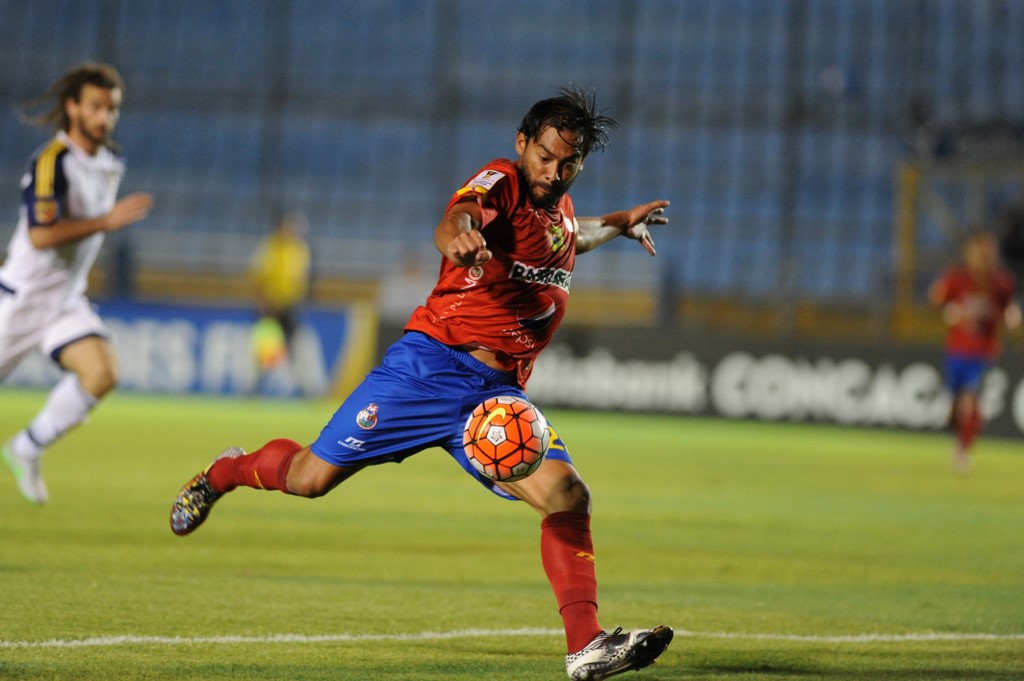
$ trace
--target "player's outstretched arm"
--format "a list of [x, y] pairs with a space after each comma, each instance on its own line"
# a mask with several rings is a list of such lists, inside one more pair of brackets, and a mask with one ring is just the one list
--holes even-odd
[[655, 200], [626, 210], [613, 212], [599, 217], [578, 217], [579, 229], [576, 242], [577, 253], [584, 253], [592, 250], [618, 236], [622, 236], [639, 241], [652, 257], [656, 254], [654, 243], [648, 230], [649, 225], [663, 225], [668, 223], [668, 218], [663, 215], [670, 202], [665, 200]]
[[482, 222], [480, 207], [474, 202], [468, 201], [457, 204], [450, 209], [435, 230], [435, 244], [439, 252], [457, 266], [466, 267], [481, 265], [491, 259], [492, 255], [480, 230]]
[[100, 217], [88, 219], [62, 219], [52, 225], [44, 227], [34, 227], [29, 229], [29, 237], [32, 244], [36, 249], [52, 248], [83, 239], [95, 233], [117, 231], [143, 219], [147, 216], [154, 200], [150, 194], [141, 192], [129, 195], [118, 201], [110, 212]]

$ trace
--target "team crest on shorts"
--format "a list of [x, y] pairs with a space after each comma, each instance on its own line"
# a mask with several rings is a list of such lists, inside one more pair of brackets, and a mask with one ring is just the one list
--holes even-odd
[[359, 427], [366, 430], [372, 429], [377, 425], [379, 405], [376, 403], [371, 403], [359, 412], [356, 417], [356, 422]]

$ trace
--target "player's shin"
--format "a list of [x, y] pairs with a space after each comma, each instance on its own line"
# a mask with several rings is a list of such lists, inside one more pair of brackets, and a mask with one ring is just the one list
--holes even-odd
[[588, 644], [601, 630], [597, 617], [597, 586], [594, 550], [590, 530], [590, 515], [574, 512], [560, 512], [548, 515], [541, 523], [541, 551], [543, 566], [553, 589], [565, 628], [568, 653], [578, 651]]
[[966, 451], [970, 449], [982, 429], [983, 424], [983, 420], [977, 403], [972, 403], [969, 407], [962, 409], [957, 421], [957, 440], [960, 448]]
[[288, 470], [295, 455], [302, 447], [297, 442], [287, 439], [274, 439], [250, 454], [234, 458], [226, 458], [216, 461], [207, 474], [210, 486], [217, 494], [222, 494], [241, 486], [259, 489], [287, 491], [286, 478]]
[[84, 390], [77, 375], [70, 372], [62, 378], [51, 391], [43, 408], [33, 420], [29, 427], [22, 431], [12, 442], [12, 449], [20, 456], [27, 458], [39, 457], [45, 448], [52, 444], [68, 431], [85, 421], [98, 401]]

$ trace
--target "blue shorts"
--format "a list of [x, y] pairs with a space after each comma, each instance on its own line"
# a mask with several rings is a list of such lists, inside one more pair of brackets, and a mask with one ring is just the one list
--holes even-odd
[[[463, 430], [470, 413], [480, 403], [491, 396], [512, 395], [527, 399], [513, 375], [490, 368], [469, 354], [454, 349], [422, 333], [410, 331], [389, 348], [380, 365], [370, 372], [337, 410], [311, 447], [316, 456], [336, 466], [369, 465], [400, 461], [430, 447], [442, 447], [472, 476], [494, 493], [504, 498], [512, 498], [478, 473], [469, 463], [463, 447]], [[552, 440], [546, 457], [572, 463], [568, 451], [550, 424]]]
[[955, 396], [966, 392], [976, 394], [980, 392], [982, 379], [989, 366], [988, 359], [951, 354], [946, 359], [946, 385]]

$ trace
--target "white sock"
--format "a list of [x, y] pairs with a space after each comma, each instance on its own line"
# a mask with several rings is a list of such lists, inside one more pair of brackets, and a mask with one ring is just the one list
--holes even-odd
[[48, 446], [52, 444], [73, 427], [85, 421], [91, 409], [97, 404], [97, 400], [82, 387], [76, 374], [70, 373], [63, 377], [51, 391], [43, 408], [26, 428], [15, 435], [10, 445], [15, 455], [25, 458], [38, 458]]

